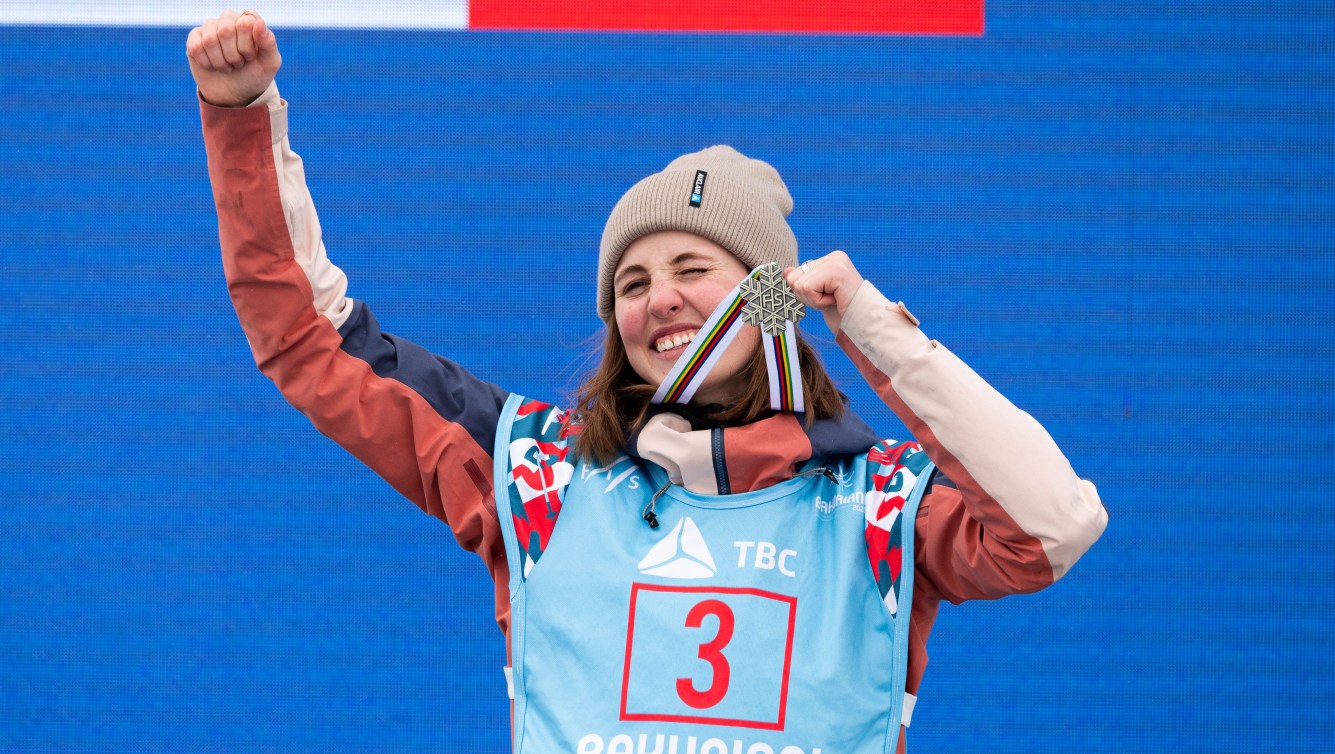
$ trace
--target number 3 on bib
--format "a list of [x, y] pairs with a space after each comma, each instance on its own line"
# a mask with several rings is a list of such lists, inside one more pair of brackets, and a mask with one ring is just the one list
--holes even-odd
[[633, 584], [631, 592], [621, 706], [621, 720], [690, 722], [783, 731], [796, 613], [796, 598], [756, 589]]
[[718, 619], [718, 630], [713, 639], [699, 645], [698, 657], [708, 662], [713, 673], [713, 680], [710, 686], [703, 691], [696, 690], [692, 679], [688, 677], [678, 678], [676, 684], [678, 696], [688, 705], [697, 709], [705, 709], [715, 706], [726, 696], [730, 679], [730, 667], [722, 651], [732, 639], [735, 625], [735, 616], [726, 603], [716, 599], [710, 599], [697, 603], [688, 613], [685, 624], [689, 628], [700, 628], [705, 615], [712, 615]]

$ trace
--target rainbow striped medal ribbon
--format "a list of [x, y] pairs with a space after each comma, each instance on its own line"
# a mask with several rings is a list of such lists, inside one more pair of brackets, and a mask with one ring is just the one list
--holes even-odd
[[805, 308], [788, 285], [779, 266], [772, 262], [756, 268], [725, 297], [702, 326], [695, 338], [679, 358], [654, 395], [653, 403], [688, 403], [741, 329], [742, 323], [759, 326], [769, 375], [771, 406], [775, 411], [804, 412], [804, 399], [797, 346], [796, 324], [805, 314]]

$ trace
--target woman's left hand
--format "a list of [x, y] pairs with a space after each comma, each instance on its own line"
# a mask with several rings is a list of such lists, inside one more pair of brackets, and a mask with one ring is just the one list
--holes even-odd
[[825, 256], [798, 266], [785, 269], [785, 278], [794, 291], [797, 297], [804, 305], [822, 312], [832, 333], [837, 333], [844, 313], [864, 280], [846, 253], [842, 251], [834, 251]]

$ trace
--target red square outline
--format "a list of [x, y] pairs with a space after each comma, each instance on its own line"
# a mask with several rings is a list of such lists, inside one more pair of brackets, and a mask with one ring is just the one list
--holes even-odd
[[[785, 725], [787, 697], [794, 639], [797, 598], [753, 588], [725, 587], [696, 587], [644, 584], [633, 582], [629, 606], [627, 636], [620, 709], [620, 721], [672, 722], [689, 722], [716, 725], [782, 731]], [[627, 700], [637, 600], [640, 590], [677, 593], [718, 594], [739, 594], [756, 596], [788, 604], [789, 610], [788, 625], [777, 720], [772, 722], [679, 715], [665, 715], [634, 713], [627, 713]]]

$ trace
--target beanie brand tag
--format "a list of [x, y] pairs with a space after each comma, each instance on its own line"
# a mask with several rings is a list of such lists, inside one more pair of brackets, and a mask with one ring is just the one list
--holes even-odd
[[704, 183], [707, 176], [707, 172], [702, 170], [697, 170], [694, 181], [689, 206], [696, 208], [700, 208], [702, 200]]

